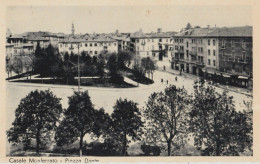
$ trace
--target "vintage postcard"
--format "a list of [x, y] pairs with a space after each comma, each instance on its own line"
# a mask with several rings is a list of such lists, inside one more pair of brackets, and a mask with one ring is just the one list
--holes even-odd
[[180, 1], [174, 0], [160, 1], [156, 0], [132, 1], [105, 0], [97, 1], [50, 1], [46, 0], [36, 1], [24, 0], [20, 1], [0, 1], [1, 9], [1, 88], [1, 154], [0, 161], [10, 163], [56, 163], [131, 162], [255, 162], [260, 161], [259, 102], [259, 36], [260, 3], [256, 0], [246, 1], [228, 1], [216, 0]]

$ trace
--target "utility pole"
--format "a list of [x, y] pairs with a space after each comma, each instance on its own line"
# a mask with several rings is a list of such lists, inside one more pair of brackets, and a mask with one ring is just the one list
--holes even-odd
[[78, 43], [78, 93], [80, 90], [80, 72], [79, 59], [79, 54], [80, 56], [79, 51], [79, 44], [81, 43]]

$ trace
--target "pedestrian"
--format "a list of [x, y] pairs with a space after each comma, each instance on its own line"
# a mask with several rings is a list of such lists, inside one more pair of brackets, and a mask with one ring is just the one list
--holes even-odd
[[176, 75], [175, 80], [177, 81], [178, 80]]
[[168, 86], [168, 79], [166, 82]]
[[163, 77], [161, 80], [162, 84], [163, 82]]

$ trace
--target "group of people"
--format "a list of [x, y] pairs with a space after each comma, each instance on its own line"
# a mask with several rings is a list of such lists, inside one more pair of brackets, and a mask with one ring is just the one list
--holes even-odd
[[[176, 83], [178, 81], [178, 77], [176, 75], [175, 79]], [[161, 79], [161, 83], [163, 83], [164, 79], [162, 77]], [[167, 78], [166, 83], [168, 86], [168, 80]]]

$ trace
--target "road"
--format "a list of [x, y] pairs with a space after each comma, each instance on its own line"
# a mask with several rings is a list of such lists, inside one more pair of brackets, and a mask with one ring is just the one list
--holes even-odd
[[[193, 93], [193, 86], [194, 80], [186, 78], [179, 76], [177, 81], [175, 81], [175, 75], [169, 74], [170, 73], [156, 71], [154, 74], [154, 79], [155, 83], [149, 86], [141, 85], [136, 88], [106, 88], [86, 87], [82, 87], [81, 90], [88, 90], [90, 96], [95, 108], [99, 108], [103, 107], [107, 113], [111, 114], [113, 111], [113, 107], [117, 99], [122, 98], [122, 99], [126, 98], [133, 101], [138, 103], [140, 108], [144, 107], [148, 99], [149, 95], [154, 92], [162, 91], [167, 85], [166, 81], [168, 80], [168, 85], [173, 84], [179, 87], [185, 87], [189, 93]], [[54, 85], [48, 85], [21, 83], [11, 82], [7, 82], [6, 85], [6, 129], [10, 129], [11, 125], [15, 118], [15, 110], [19, 104], [21, 99], [27, 95], [31, 91], [36, 89], [43, 90], [50, 89], [57, 97], [62, 98], [61, 103], [63, 108], [66, 109], [68, 106], [68, 97], [73, 94], [73, 90], [77, 90], [77, 87]], [[240, 111], [244, 109], [243, 100], [247, 101], [252, 100], [252, 98], [240, 93], [233, 92], [229, 92], [229, 95], [232, 95], [234, 98], [236, 110]], [[218, 93], [223, 91], [223, 89], [217, 88]], [[160, 79], [164, 79], [163, 83]], [[8, 151], [9, 149], [7, 144]]]

